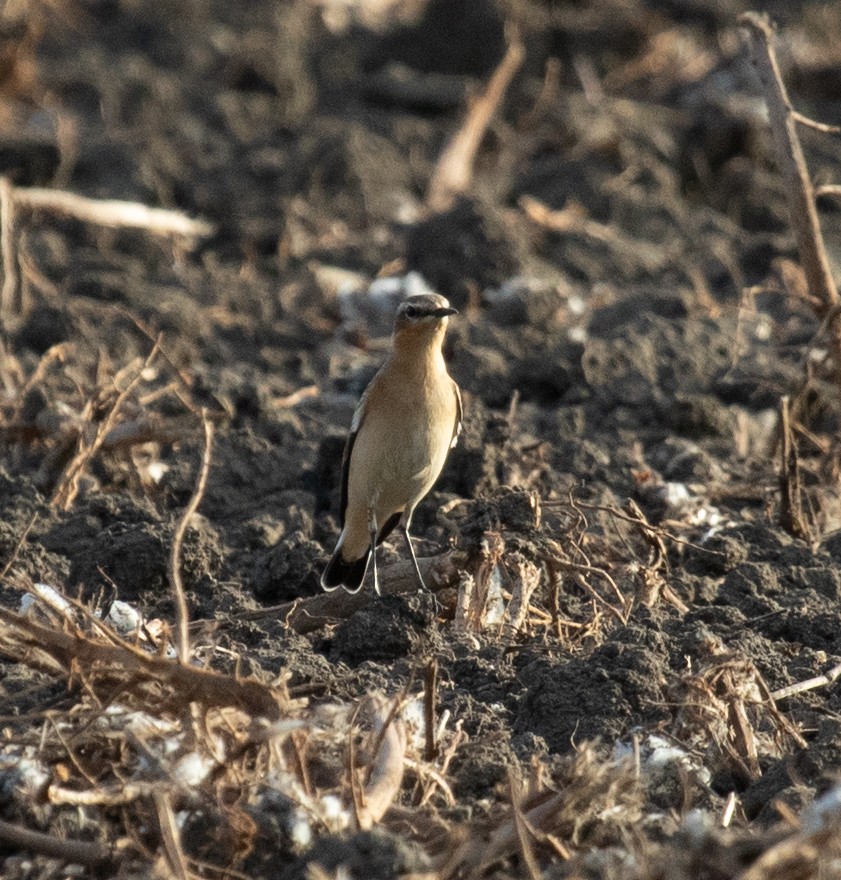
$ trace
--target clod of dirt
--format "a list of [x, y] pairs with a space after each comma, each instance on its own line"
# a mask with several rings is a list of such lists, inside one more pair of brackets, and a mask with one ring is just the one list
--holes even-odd
[[366, 65], [371, 70], [382, 61], [396, 61], [418, 71], [451, 74], [467, 74], [483, 78], [492, 71], [504, 53], [504, 24], [498, 6], [488, 0], [432, 0], [420, 6], [424, 11], [417, 21], [387, 34], [371, 49]]
[[[140, 522], [134, 524], [116, 523], [107, 527], [95, 536], [91, 547], [73, 558], [69, 578], [71, 585], [82, 586], [90, 593], [99, 588], [116, 589], [119, 598], [130, 602], [145, 596], [155, 601], [168, 594], [168, 564], [172, 537], [170, 528], [158, 523]], [[221, 564], [222, 554], [218, 538], [210, 526], [197, 517], [193, 520], [200, 528], [191, 525], [187, 530], [182, 550], [182, 565], [181, 572], [185, 588], [192, 589], [208, 578], [214, 578]]]
[[563, 302], [560, 293], [556, 287], [528, 279], [516, 278], [506, 282], [498, 289], [486, 292], [485, 297], [488, 304], [487, 315], [490, 320], [502, 327], [525, 325], [536, 327], [545, 327], [555, 319]]
[[486, 411], [476, 400], [468, 400], [466, 404], [462, 435], [450, 453], [447, 464], [438, 484], [439, 490], [452, 492], [462, 497], [472, 497], [492, 491], [499, 487], [507, 443], [510, 437], [510, 427], [503, 416]]
[[601, 306], [593, 311], [588, 324], [588, 334], [602, 338], [622, 338], [627, 331], [628, 326], [634, 323], [642, 313], [649, 318], [656, 316], [672, 321], [682, 321], [687, 319], [691, 312], [690, 297], [689, 293], [665, 293], [654, 288], [642, 287], [638, 290], [627, 292], [617, 301]]
[[324, 549], [316, 542], [308, 539], [299, 532], [279, 543], [257, 560], [251, 579], [253, 591], [257, 599], [266, 603], [275, 604], [307, 595], [315, 595], [319, 590], [320, 569], [325, 563]]
[[740, 565], [728, 573], [718, 591], [719, 601], [725, 604], [736, 607], [749, 618], [760, 616], [775, 611], [779, 608], [776, 599], [781, 590], [777, 571], [771, 564], [747, 562]]
[[72, 331], [72, 323], [68, 315], [64, 310], [52, 306], [42, 305], [30, 311], [15, 335], [16, 344], [24, 348], [28, 348], [38, 354], [42, 354], [55, 345], [66, 340]]
[[529, 685], [514, 723], [515, 732], [531, 731], [545, 740], [550, 751], [563, 754], [571, 750], [575, 743], [602, 738], [609, 742], [627, 733], [631, 726], [642, 719], [643, 712], [662, 703], [663, 696], [661, 684], [664, 679], [664, 660], [647, 646], [637, 646], [611, 641], [601, 647], [585, 660], [575, 658], [566, 660], [542, 656], [523, 655], [518, 676]]
[[[357, 228], [378, 222], [392, 222], [400, 213], [402, 205], [412, 202], [409, 161], [392, 142], [359, 122], [348, 123], [325, 120], [315, 126], [316, 131], [303, 135], [291, 163], [293, 176], [289, 183], [294, 192], [305, 199], [308, 210], [322, 216], [338, 215]], [[335, 254], [325, 254], [325, 260], [335, 259]], [[377, 266], [366, 266], [371, 270], [376, 271]]]
[[[396, 877], [427, 874], [430, 870], [430, 860], [420, 848], [408, 842], [405, 836], [390, 833], [382, 829], [367, 832], [360, 832], [348, 837], [328, 836], [319, 837], [313, 848], [283, 875], [292, 880], [308, 880], [312, 875], [311, 864], [318, 864], [328, 872], [344, 871], [350, 877], [372, 880], [392, 880]], [[271, 852], [275, 852], [273, 844]]]
[[687, 569], [691, 574], [715, 577], [725, 574], [747, 560], [749, 555], [749, 547], [736, 536], [732, 535], [725, 531], [721, 531], [706, 539], [703, 544], [690, 546], [685, 549], [684, 562]]
[[465, 198], [459, 200], [450, 210], [433, 215], [415, 226], [408, 232], [406, 257], [409, 267], [421, 273], [431, 286], [447, 297], [458, 308], [464, 308], [469, 303], [471, 291], [480, 291], [488, 287], [497, 287], [519, 272], [522, 258], [512, 232], [496, 214], [478, 202]]
[[523, 535], [532, 534], [539, 524], [540, 509], [534, 494], [524, 489], [514, 487], [502, 486], [489, 497], [481, 497], [472, 503], [467, 516], [460, 526], [461, 537], [465, 543], [470, 544], [481, 541], [487, 533], [503, 529]]
[[416, 597], [405, 599], [401, 597], [384, 597], [372, 602], [338, 626], [331, 642], [333, 656], [354, 666], [367, 660], [378, 661], [389, 661], [404, 657], [418, 651], [419, 647], [434, 630], [434, 598], [428, 593], [419, 593]]

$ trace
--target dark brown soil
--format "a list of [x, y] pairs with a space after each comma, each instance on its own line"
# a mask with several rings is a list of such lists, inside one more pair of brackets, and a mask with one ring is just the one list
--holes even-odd
[[[760, 748], [754, 773], [696, 737], [679, 711], [689, 677], [726, 655], [751, 666], [773, 692], [841, 664], [841, 521], [834, 480], [841, 399], [820, 368], [825, 339], [807, 304], [784, 291], [778, 261], [797, 256], [773, 148], [736, 20], [750, 4], [728, 0], [547, 3], [431, 0], [381, 21], [355, 16], [337, 28], [325, 2], [43, 1], [20, 19], [29, 30], [1, 84], [0, 171], [14, 182], [177, 209], [215, 223], [218, 232], [194, 246], [138, 231], [111, 231], [37, 211], [29, 215], [20, 244], [27, 308], [2, 326], [0, 558], [2, 604], [17, 607], [16, 583], [40, 582], [104, 607], [119, 597], [150, 618], [175, 618], [167, 566], [176, 523], [195, 488], [203, 448], [198, 409], [205, 407], [216, 426], [208, 489], [186, 535], [181, 562], [191, 619], [227, 622], [212, 638], [249, 673], [291, 676], [289, 684], [318, 703], [413, 687], [432, 658], [439, 667], [439, 705], [468, 735], [448, 767], [455, 803], [440, 810], [453, 823], [488, 817], [508, 798], [508, 773], [542, 757], [551, 771], [588, 741], [605, 757], [661, 733], [702, 755], [711, 774], [705, 784], [652, 784], [647, 796], [666, 819], [652, 837], [663, 841], [695, 806], [719, 816], [731, 792], [737, 797], [734, 824], [758, 832], [780, 819], [779, 803], [796, 814], [832, 784], [841, 766], [841, 691], [836, 684], [780, 701], [779, 710], [804, 738]], [[244, 612], [312, 595], [337, 535], [338, 480], [343, 438], [359, 395], [384, 355], [394, 305], [364, 293], [376, 276], [401, 277], [416, 272], [462, 311], [452, 322], [445, 353], [466, 400], [466, 432], [413, 524], [421, 556], [477, 545], [488, 529], [506, 531], [524, 554], [550, 538], [610, 572], [630, 611], [620, 623], [604, 581], [564, 573], [555, 608], [545, 576], [533, 602], [545, 612], [511, 641], [494, 629], [460, 633], [428, 596], [375, 599], [351, 618], [302, 637], [271, 617], [251, 619]], [[287, 804], [262, 798], [253, 850], [235, 865], [251, 877], [305, 877], [311, 862], [358, 879], [422, 875], [429, 863], [423, 847], [389, 830], [322, 835], [300, 853], [282, 835]], [[776, 16], [785, 38], [781, 56], [796, 106], [822, 122], [841, 124], [840, 9], [817, 0], [757, 3]], [[436, 160], [463, 118], [464, 98], [492, 73], [504, 50], [506, 15], [518, 22], [528, 55], [480, 149], [472, 191], [445, 213], [427, 215], [422, 199]], [[150, 442], [103, 450], [88, 464], [67, 510], [52, 502], [71, 456], [61, 429], [77, 418], [102, 423], [115, 396], [111, 376], [148, 356], [159, 333], [162, 350], [119, 416], [152, 424]], [[793, 399], [811, 540], [791, 536], [779, 524], [777, 408], [783, 394]], [[8, 662], [0, 679], [0, 713], [12, 739], [20, 716], [72, 705], [73, 696], [47, 676]], [[657, 576], [674, 597], [643, 601], [641, 583], [655, 551], [620, 513], [630, 497], [668, 536]], [[801, 130], [814, 179], [837, 182], [841, 138]], [[556, 211], [575, 204], [594, 225], [550, 233], [529, 219], [520, 200], [528, 195]], [[62, 826], [41, 804], [27, 813], [3, 787], [0, 767], [0, 818], [50, 831]], [[208, 845], [216, 820], [195, 812], [183, 828], [183, 847], [210, 862], [226, 861]], [[841, 201], [819, 201], [830, 255], [841, 260]], [[0, 849], [4, 877], [44, 877], [12, 848]], [[537, 493], [544, 513], [535, 529], [519, 495], [504, 487]], [[548, 59], [561, 61], [556, 93], [539, 98]], [[382, 565], [406, 556], [400, 537], [383, 547]], [[114, 809], [96, 837], [107, 840], [121, 820]], [[497, 876], [529, 876], [515, 858]], [[575, 876], [613, 877], [605, 863]], [[544, 877], [572, 877], [559, 860]]]

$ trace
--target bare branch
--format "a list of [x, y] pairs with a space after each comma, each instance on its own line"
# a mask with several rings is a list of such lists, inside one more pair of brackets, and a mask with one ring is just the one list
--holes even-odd
[[[289, 602], [233, 616], [231, 620], [256, 620], [270, 616], [282, 619], [289, 628], [302, 634], [314, 631], [339, 620], [348, 618], [375, 599], [372, 589], [363, 589], [353, 595], [340, 590], [328, 593], [323, 593]], [[435, 557], [419, 558], [418, 562], [424, 581], [432, 592], [436, 592], [457, 585], [459, 575], [456, 553], [448, 552]], [[380, 587], [382, 596], [408, 594], [417, 592], [417, 577], [411, 561], [401, 561], [380, 569]], [[216, 628], [223, 626], [225, 622], [213, 621], [195, 621], [193, 628]]]
[[149, 654], [126, 643], [106, 644], [94, 641], [83, 634], [54, 630], [0, 606], [0, 654], [19, 662], [31, 662], [33, 652], [37, 651], [52, 660], [49, 671], [53, 673], [60, 669], [69, 676], [74, 668], [80, 667], [88, 671], [90, 680], [102, 680], [106, 690], [113, 690], [116, 682], [127, 691], [142, 691], [151, 684], [168, 688], [175, 693], [177, 702], [196, 701], [211, 706], [237, 706], [273, 721], [280, 719], [280, 702], [285, 698], [282, 690], [272, 689], [255, 679], [241, 679], [185, 665], [163, 657]]
[[834, 667], [825, 674], [786, 687], [775, 691], [770, 694], [771, 699], [776, 701], [790, 697], [816, 688], [823, 687], [833, 684], [841, 675], [841, 664]]
[[114, 870], [118, 861], [115, 850], [90, 841], [75, 841], [57, 838], [53, 835], [39, 832], [0, 820], [0, 841], [12, 847], [63, 861], [64, 863], [80, 865], [89, 868]]
[[188, 622], [188, 610], [181, 575], [181, 550], [185, 534], [190, 521], [200, 504], [206, 488], [210, 467], [213, 439], [213, 426], [205, 411], [201, 411], [205, 440], [201, 468], [195, 490], [176, 528], [172, 544], [169, 563], [169, 578], [175, 601], [177, 635], [176, 648], [180, 662], [186, 665], [189, 661], [190, 645]]
[[58, 214], [63, 214], [88, 223], [117, 228], [141, 228], [156, 234], [201, 238], [214, 234], [215, 227], [207, 221], [193, 219], [178, 211], [151, 207], [138, 203], [119, 200], [98, 200], [59, 190], [43, 188], [14, 188], [14, 200], [17, 206], [51, 211]]
[[[739, 23], [744, 26], [748, 35], [752, 58], [758, 74], [768, 108], [770, 123], [780, 167], [786, 181], [791, 222], [797, 239], [798, 248], [811, 293], [819, 299], [825, 314], [839, 304], [839, 294], [831, 273], [816, 209], [813, 190], [802, 148], [796, 130], [796, 123], [803, 120], [793, 109], [781, 75], [773, 43], [774, 37], [773, 31], [766, 17], [756, 12], [748, 12], [739, 17]], [[841, 355], [841, 339], [836, 331], [833, 335], [835, 342], [835, 356]], [[841, 367], [836, 356], [836, 370]]]
[[451, 139], [441, 155], [430, 179], [426, 200], [428, 207], [437, 212], [448, 210], [458, 195], [467, 191], [471, 182], [475, 157], [488, 126], [514, 76], [519, 69], [525, 57], [525, 49], [518, 35], [514, 35], [508, 45], [505, 55], [492, 76], [484, 92], [472, 104], [462, 126]]

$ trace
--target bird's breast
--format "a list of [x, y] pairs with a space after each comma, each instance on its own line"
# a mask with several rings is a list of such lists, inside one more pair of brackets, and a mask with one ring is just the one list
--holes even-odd
[[368, 411], [356, 439], [350, 469], [350, 494], [394, 510], [413, 505], [427, 492], [441, 471], [451, 443], [456, 416], [456, 401], [451, 381], [446, 374], [439, 380], [422, 384], [384, 382], [381, 387], [372, 389]]

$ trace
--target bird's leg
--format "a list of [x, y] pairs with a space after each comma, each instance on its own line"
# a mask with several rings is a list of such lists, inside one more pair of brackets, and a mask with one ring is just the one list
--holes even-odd
[[411, 520], [410, 516], [405, 523], [402, 524], [401, 529], [407, 543], [414, 566], [418, 581], [420, 585], [421, 589], [427, 589], [421, 573], [410, 535], [409, 531]]
[[375, 511], [372, 507], [368, 507], [368, 524], [371, 541], [370, 550], [372, 556], [374, 580], [374, 588], [377, 595], [381, 596], [379, 585], [377, 563], [377, 542], [378, 530]]
[[414, 566], [417, 578], [422, 591], [427, 591], [433, 600], [436, 614], [441, 612], [442, 608], [441, 604], [436, 594], [427, 588], [422, 576], [409, 531], [411, 523], [411, 513], [409, 513], [401, 527], [401, 530], [406, 540]]

